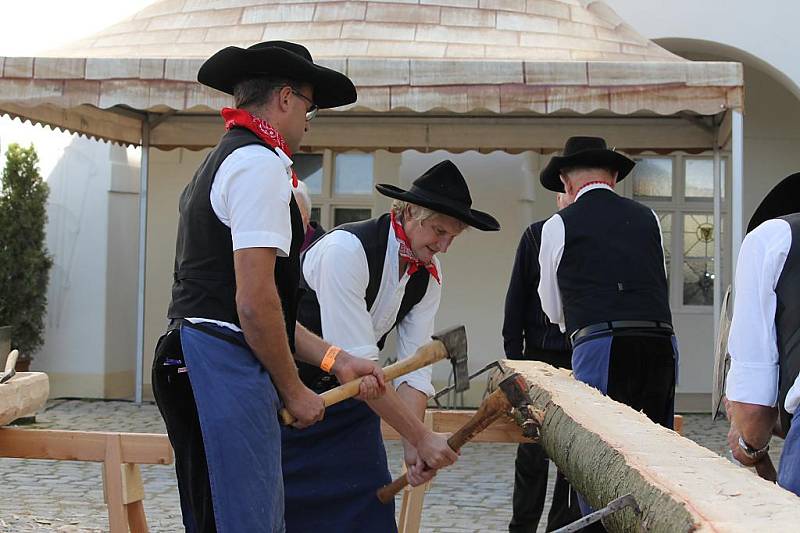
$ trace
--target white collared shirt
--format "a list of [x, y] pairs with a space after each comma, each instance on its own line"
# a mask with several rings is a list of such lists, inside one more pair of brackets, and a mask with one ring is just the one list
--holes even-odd
[[[367, 257], [357, 236], [347, 231], [333, 231], [324, 237], [306, 252], [303, 264], [303, 272], [306, 282], [316, 293], [319, 303], [323, 339], [342, 348], [354, 356], [378, 361], [378, 341], [394, 324], [410, 277], [407, 272], [399, 276], [399, 244], [390, 225], [381, 284], [371, 309], [367, 309], [365, 298], [369, 277]], [[434, 321], [441, 297], [441, 286], [431, 275], [426, 292], [420, 302], [412, 308], [397, 327], [397, 358], [401, 360], [413, 355], [419, 347], [430, 341], [434, 330]], [[394, 380], [396, 388], [404, 383], [430, 396], [435, 393], [431, 382], [432, 368], [428, 366]], [[442, 281], [442, 269], [437, 257], [433, 259]]]
[[[233, 246], [232, 251], [248, 248], [275, 248], [279, 257], [289, 256], [292, 236], [290, 211], [291, 187], [288, 180], [291, 176], [292, 161], [279, 147], [273, 152], [259, 143], [238, 148], [228, 155], [220, 165], [213, 181], [210, 193], [211, 206], [218, 219], [231, 229]], [[205, 322], [212, 323], [237, 331], [242, 330], [234, 324], [205, 318], [192, 317], [186, 319], [192, 323]]]
[[[736, 292], [732, 322], [728, 342], [728, 351], [731, 356], [731, 366], [727, 377], [726, 394], [728, 399], [739, 402], [768, 406], [776, 406], [778, 393], [779, 359], [775, 318], [777, 299], [775, 290], [792, 243], [791, 228], [785, 220], [773, 219], [763, 223], [747, 235], [742, 243], [738, 257], [735, 284]], [[787, 412], [794, 413], [800, 403], [800, 376], [788, 392], [784, 405]]]
[[[557, 274], [564, 249], [565, 239], [565, 229], [562, 217], [557, 212], [543, 225], [540, 250], [539, 254], [540, 278], [538, 290], [543, 310], [553, 324], [557, 324], [562, 332], [566, 332], [565, 318], [563, 312], [562, 300], [558, 283]], [[586, 192], [598, 189], [605, 189], [615, 191], [612, 187], [604, 183], [594, 183], [581, 189], [575, 199], [576, 203]], [[653, 212], [662, 242], [663, 251], [663, 238], [657, 213]]]

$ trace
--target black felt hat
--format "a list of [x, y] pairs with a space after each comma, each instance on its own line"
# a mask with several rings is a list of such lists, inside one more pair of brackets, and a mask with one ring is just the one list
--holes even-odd
[[291, 80], [311, 84], [314, 88], [314, 103], [320, 108], [331, 108], [355, 102], [357, 97], [355, 86], [347, 76], [334, 70], [315, 64], [309, 51], [302, 45], [285, 41], [267, 41], [244, 48], [229, 46], [219, 51], [205, 61], [199, 70], [197, 78], [200, 83], [229, 94], [233, 94], [234, 86], [243, 80], [260, 77], [284, 77]]
[[568, 139], [561, 156], [553, 156], [548, 164], [542, 171], [540, 175], [540, 181], [545, 188], [557, 192], [564, 192], [563, 184], [560, 179], [560, 173], [562, 169], [572, 167], [592, 167], [613, 169], [618, 172], [617, 182], [621, 181], [633, 169], [635, 162], [622, 154], [613, 150], [608, 149], [606, 142], [603, 138], [595, 137], [575, 136]]
[[487, 213], [472, 209], [472, 201], [467, 184], [462, 174], [453, 162], [448, 159], [435, 165], [414, 181], [410, 189], [405, 190], [390, 184], [377, 184], [376, 189], [383, 195], [424, 207], [436, 212], [448, 215], [482, 231], [496, 231], [500, 229], [500, 224], [496, 219]]
[[747, 231], [748, 233], [764, 222], [768, 220], [795, 213], [800, 212], [800, 172], [788, 176], [778, 183], [766, 196], [761, 202], [755, 211], [748, 224]]

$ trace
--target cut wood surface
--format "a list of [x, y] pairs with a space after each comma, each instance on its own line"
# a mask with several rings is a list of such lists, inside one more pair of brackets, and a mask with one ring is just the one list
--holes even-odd
[[19, 418], [32, 415], [44, 407], [49, 395], [49, 380], [47, 374], [39, 372], [19, 372], [6, 383], [0, 384], [0, 426], [10, 423]]
[[[568, 371], [556, 369], [544, 363], [521, 361], [503, 361], [503, 366], [524, 376], [530, 387], [530, 393], [535, 407], [546, 411], [542, 431], [541, 445], [577, 490], [585, 495], [591, 505], [599, 509], [615, 498], [631, 493], [642, 510], [644, 527], [647, 531], [700, 532], [796, 531], [800, 522], [800, 499], [793, 494], [756, 476], [752, 471], [735, 465], [726, 459], [664, 427], [654, 424], [644, 415], [601, 394], [597, 390], [575, 380]], [[637, 531], [639, 526], [632, 511], [626, 510], [613, 515], [607, 524], [611, 531]]]

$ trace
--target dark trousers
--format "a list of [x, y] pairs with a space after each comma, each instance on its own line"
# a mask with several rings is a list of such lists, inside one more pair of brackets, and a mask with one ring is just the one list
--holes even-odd
[[[512, 502], [513, 512], [509, 528], [509, 533], [535, 533], [543, 513], [546, 496], [548, 478], [549, 460], [543, 448], [537, 444], [519, 444], [515, 464], [515, 478]], [[580, 518], [581, 514], [575, 493], [561, 472], [557, 471], [554, 491], [547, 521], [547, 531], [557, 529]], [[538, 351], [526, 355], [526, 359], [541, 361], [559, 368], [571, 368], [570, 352]]]
[[[513, 496], [513, 515], [509, 527], [509, 533], [535, 533], [544, 509], [548, 478], [549, 460], [543, 448], [538, 444], [519, 444], [515, 465], [515, 480]], [[557, 471], [551, 506], [548, 514], [546, 530], [551, 531], [564, 526], [580, 518], [581, 514], [576, 495], [566, 478], [561, 472]]]
[[205, 451], [194, 397], [187, 373], [178, 373], [179, 364], [164, 365], [166, 359], [183, 360], [179, 331], [173, 330], [162, 336], [157, 343], [152, 370], [152, 383], [155, 400], [166, 425], [169, 438], [173, 448], [175, 457], [175, 465], [185, 529], [189, 532], [214, 533], [216, 529]]
[[[660, 336], [646, 335], [622, 335], [610, 338], [606, 337], [588, 340], [575, 347], [573, 358], [577, 378], [599, 389], [609, 397], [642, 412], [654, 422], [669, 428], [674, 427], [674, 399], [676, 372], [678, 353], [675, 338], [665, 335]], [[597, 371], [608, 368], [604, 376], [585, 372], [580, 368], [585, 365], [575, 359], [587, 355], [595, 362], [603, 361], [608, 364], [599, 364], [593, 369]], [[600, 521], [584, 528], [583, 532], [601, 532], [606, 531]]]

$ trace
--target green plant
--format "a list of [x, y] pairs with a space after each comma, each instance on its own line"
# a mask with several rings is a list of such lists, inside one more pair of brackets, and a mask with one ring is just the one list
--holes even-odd
[[43, 323], [46, 310], [46, 298], [49, 270], [52, 265], [52, 260], [45, 247], [46, 206], [49, 189], [38, 172], [38, 157], [34, 147], [23, 148], [16, 143], [8, 146], [0, 187], [0, 325], [11, 325], [13, 329], [11, 335], [12, 348], [20, 349], [21, 358], [29, 358], [43, 342]]

